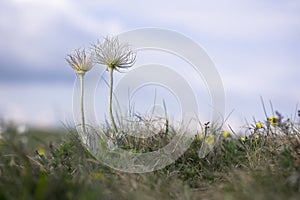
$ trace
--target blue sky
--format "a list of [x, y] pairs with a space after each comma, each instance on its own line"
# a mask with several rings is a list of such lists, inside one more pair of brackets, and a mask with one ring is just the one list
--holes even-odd
[[103, 1], [39, 0], [1, 0], [0, 5], [0, 114], [3, 119], [39, 126], [53, 126], [72, 121], [72, 94], [75, 75], [63, 58], [75, 48], [87, 46], [104, 36], [116, 34], [133, 29], [148, 27], [156, 27], [174, 30], [191, 38], [203, 47], [214, 62], [222, 78], [226, 95], [226, 112], [234, 111], [227, 123], [237, 126], [242, 125], [244, 119], [251, 121], [253, 116], [259, 119], [264, 119], [263, 111], [260, 102], [260, 94], [267, 102], [271, 100], [275, 109], [281, 111], [286, 118], [293, 114], [300, 99], [299, 87], [300, 83], [300, 2], [296, 0], [280, 1], [239, 0], [185, 1], [121, 1]]

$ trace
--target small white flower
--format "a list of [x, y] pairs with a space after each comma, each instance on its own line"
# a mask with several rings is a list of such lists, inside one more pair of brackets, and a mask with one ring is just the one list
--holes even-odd
[[25, 124], [22, 124], [18, 126], [17, 129], [18, 134], [24, 134], [27, 130], [27, 128]]

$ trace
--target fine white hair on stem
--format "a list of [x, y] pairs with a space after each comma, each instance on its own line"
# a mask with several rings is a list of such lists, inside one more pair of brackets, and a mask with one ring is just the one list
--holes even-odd
[[98, 39], [97, 43], [92, 46], [94, 50], [95, 54], [95, 63], [106, 65], [108, 70], [110, 74], [110, 81], [109, 104], [109, 113], [111, 122], [115, 133], [117, 134], [118, 132], [117, 126], [114, 119], [113, 112], [113, 107], [112, 103], [113, 97], [113, 74], [114, 70], [120, 71], [120, 69], [126, 69], [131, 67], [134, 65], [136, 58], [136, 53], [130, 49], [128, 44], [122, 44], [117, 37], [106, 37], [105, 39], [104, 37], [104, 41], [102, 44]]
[[136, 58], [136, 53], [134, 52], [130, 49], [128, 44], [122, 44], [117, 37], [106, 37], [103, 43], [101, 43], [98, 39], [97, 43], [92, 46], [94, 50], [95, 54], [95, 62], [99, 64], [105, 65], [109, 68], [119, 71], [119, 69], [124, 69], [129, 68], [134, 65]]
[[78, 75], [80, 79], [80, 103], [81, 121], [81, 125], [85, 138], [86, 136], [85, 118], [84, 111], [84, 77], [85, 73], [91, 69], [93, 67], [94, 63], [93, 59], [94, 59], [93, 53], [87, 55], [86, 51], [83, 47], [83, 49], [78, 48], [80, 49], [75, 49], [73, 53], [68, 55], [66, 59], [65, 59], [69, 64], [76, 72]]

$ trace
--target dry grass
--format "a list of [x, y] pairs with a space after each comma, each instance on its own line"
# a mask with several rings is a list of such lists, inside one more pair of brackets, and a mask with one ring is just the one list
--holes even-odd
[[[29, 130], [20, 136], [14, 126], [7, 126], [0, 142], [0, 199], [132, 199], [188, 199], [298, 199], [300, 195], [300, 140], [299, 125], [293, 122], [283, 123], [273, 127], [264, 122], [265, 128], [257, 129], [255, 125], [250, 125], [245, 142], [231, 132], [231, 137], [220, 139], [210, 153], [202, 159], [197, 155], [203, 141], [196, 137], [188, 150], [174, 163], [161, 170], [144, 174], [128, 174], [113, 170], [100, 163], [83, 147], [75, 134], [65, 133], [64, 137], [50, 136], [58, 134]], [[166, 133], [167, 127], [163, 126], [158, 129], [159, 133], [155, 137], [142, 141], [129, 137], [124, 137], [119, 145], [123, 149], [145, 152], [151, 151], [151, 146], [158, 148], [164, 141], [172, 137], [172, 130], [169, 126], [167, 135]], [[47, 135], [47, 139], [40, 139]]]

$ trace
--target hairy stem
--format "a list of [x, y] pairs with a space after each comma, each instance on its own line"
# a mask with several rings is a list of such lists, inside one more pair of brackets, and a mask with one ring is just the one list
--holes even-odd
[[115, 133], [119, 132], [118, 131], [117, 128], [113, 115], [112, 103], [113, 93], [113, 68], [109, 68], [110, 72], [110, 90], [109, 105], [109, 109], [110, 119]]
[[81, 117], [82, 129], [85, 136], [86, 136], [85, 120], [84, 111], [84, 75], [82, 72], [80, 75], [79, 73], [80, 81], [80, 101]]

